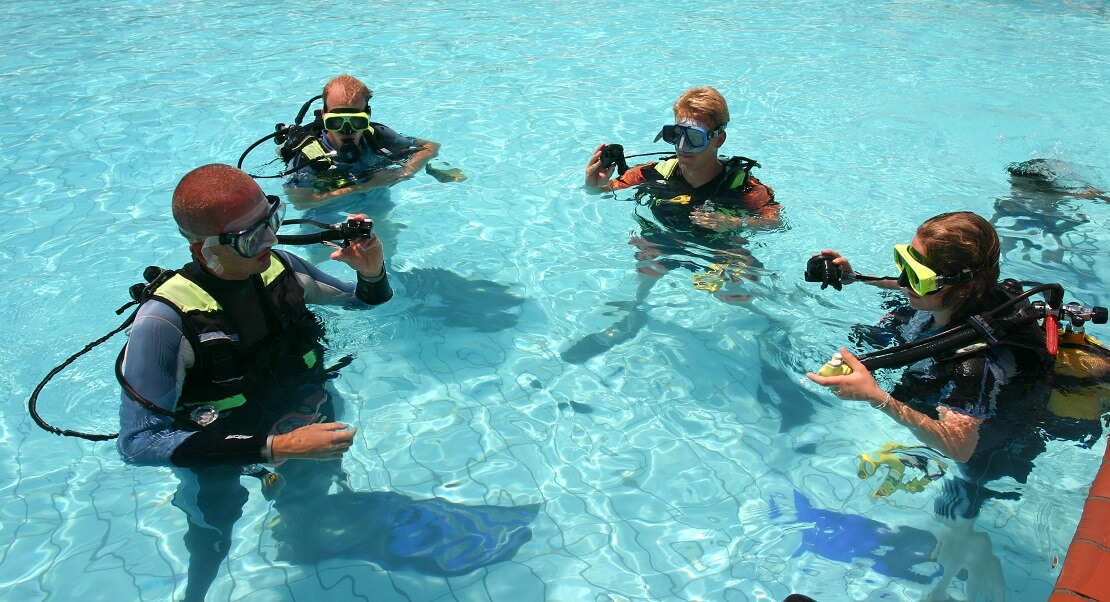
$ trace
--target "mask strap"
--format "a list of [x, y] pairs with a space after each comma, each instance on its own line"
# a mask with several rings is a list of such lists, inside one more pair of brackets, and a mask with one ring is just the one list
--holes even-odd
[[969, 268], [962, 268], [956, 276], [949, 276], [944, 278], [951, 279], [954, 281], [945, 284], [957, 284], [969, 281], [974, 277], [974, 272]]

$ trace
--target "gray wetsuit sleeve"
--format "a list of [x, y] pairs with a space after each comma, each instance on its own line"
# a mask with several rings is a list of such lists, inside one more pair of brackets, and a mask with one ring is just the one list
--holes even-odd
[[378, 305], [390, 299], [393, 293], [385, 273], [378, 279], [366, 279], [359, 277], [357, 285], [331, 276], [298, 256], [282, 251], [277, 251], [293, 269], [298, 280], [305, 292], [305, 302], [354, 306]]
[[[244, 465], [263, 461], [262, 453], [266, 437], [235, 435], [226, 436], [190, 430], [180, 422], [155, 412], [124, 391], [121, 395], [120, 432], [116, 447], [126, 463], [141, 465], [170, 465], [186, 467], [198, 467], [223, 464]], [[172, 308], [158, 301], [147, 301], [139, 310], [127, 343], [123, 371], [124, 377], [130, 387], [150, 404], [171, 412], [176, 407], [186, 369], [192, 366], [194, 358], [193, 351], [183, 333], [180, 317]]]
[[[129, 336], [123, 368], [124, 377], [132, 388], [156, 406], [169, 410], [175, 407], [186, 367], [192, 363], [192, 350], [183, 335], [180, 317], [172, 308], [160, 302], [147, 301], [139, 310]], [[130, 464], [149, 465], [170, 465], [172, 453], [195, 431], [182, 430], [169, 418], [156, 414], [123, 392], [121, 396], [120, 421], [120, 435], [117, 441], [117, 447], [123, 459]]]

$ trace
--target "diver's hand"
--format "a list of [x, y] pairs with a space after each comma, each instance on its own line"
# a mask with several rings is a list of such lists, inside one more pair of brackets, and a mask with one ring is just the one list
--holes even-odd
[[874, 378], [863, 364], [843, 346], [840, 351], [844, 360], [853, 370], [852, 374], [824, 377], [811, 372], [806, 374], [810, 380], [822, 386], [829, 387], [838, 398], [845, 399], [867, 401], [873, 405], [879, 405], [887, 399], [887, 394], [878, 385]]
[[832, 255], [834, 258], [832, 263], [840, 268], [842, 272], [841, 281], [844, 284], [850, 284], [855, 282], [855, 273], [847, 259], [841, 255], [837, 250], [825, 249], [818, 253], [814, 253], [813, 256], [822, 255]]
[[600, 189], [605, 188], [616, 166], [615, 164], [603, 169], [601, 166], [601, 155], [605, 144], [603, 143], [597, 147], [591, 156], [585, 171], [585, 185], [591, 189]]
[[[361, 275], [367, 278], [373, 278], [378, 276], [382, 273], [384, 262], [384, 254], [380, 240], [375, 233], [371, 237], [351, 240], [349, 245], [345, 248], [339, 248], [331, 254], [330, 258], [348, 264]], [[351, 214], [348, 218], [360, 222], [368, 219], [365, 214]]]
[[272, 441], [272, 460], [277, 461], [289, 459], [332, 460], [339, 459], [351, 446], [357, 429], [353, 428], [348, 429], [348, 424], [332, 422], [306, 425], [285, 434], [275, 435]]
[[691, 213], [691, 221], [698, 226], [720, 232], [725, 232], [737, 229], [743, 224], [743, 219], [739, 217], [725, 215], [715, 211], [703, 211], [700, 208]]

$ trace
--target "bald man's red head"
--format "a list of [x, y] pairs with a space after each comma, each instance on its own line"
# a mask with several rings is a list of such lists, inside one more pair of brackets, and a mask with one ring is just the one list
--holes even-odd
[[227, 224], [250, 211], [260, 200], [265, 202], [265, 195], [256, 182], [246, 173], [229, 165], [219, 164], [209, 164], [193, 170], [184, 176], [175, 189], [172, 200], [172, 214], [180, 229], [187, 233], [199, 236], [211, 236], [221, 233]]

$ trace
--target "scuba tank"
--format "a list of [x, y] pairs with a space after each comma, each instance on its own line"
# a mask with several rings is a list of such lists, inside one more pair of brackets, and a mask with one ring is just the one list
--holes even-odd
[[1048, 409], [1057, 416], [1079, 420], [1098, 420], [1104, 412], [1110, 410], [1110, 350], [1098, 340], [1086, 334], [1081, 326], [1075, 327], [1070, 324], [1059, 333], [1059, 350], [1054, 368], [1054, 388], [1048, 402]]

